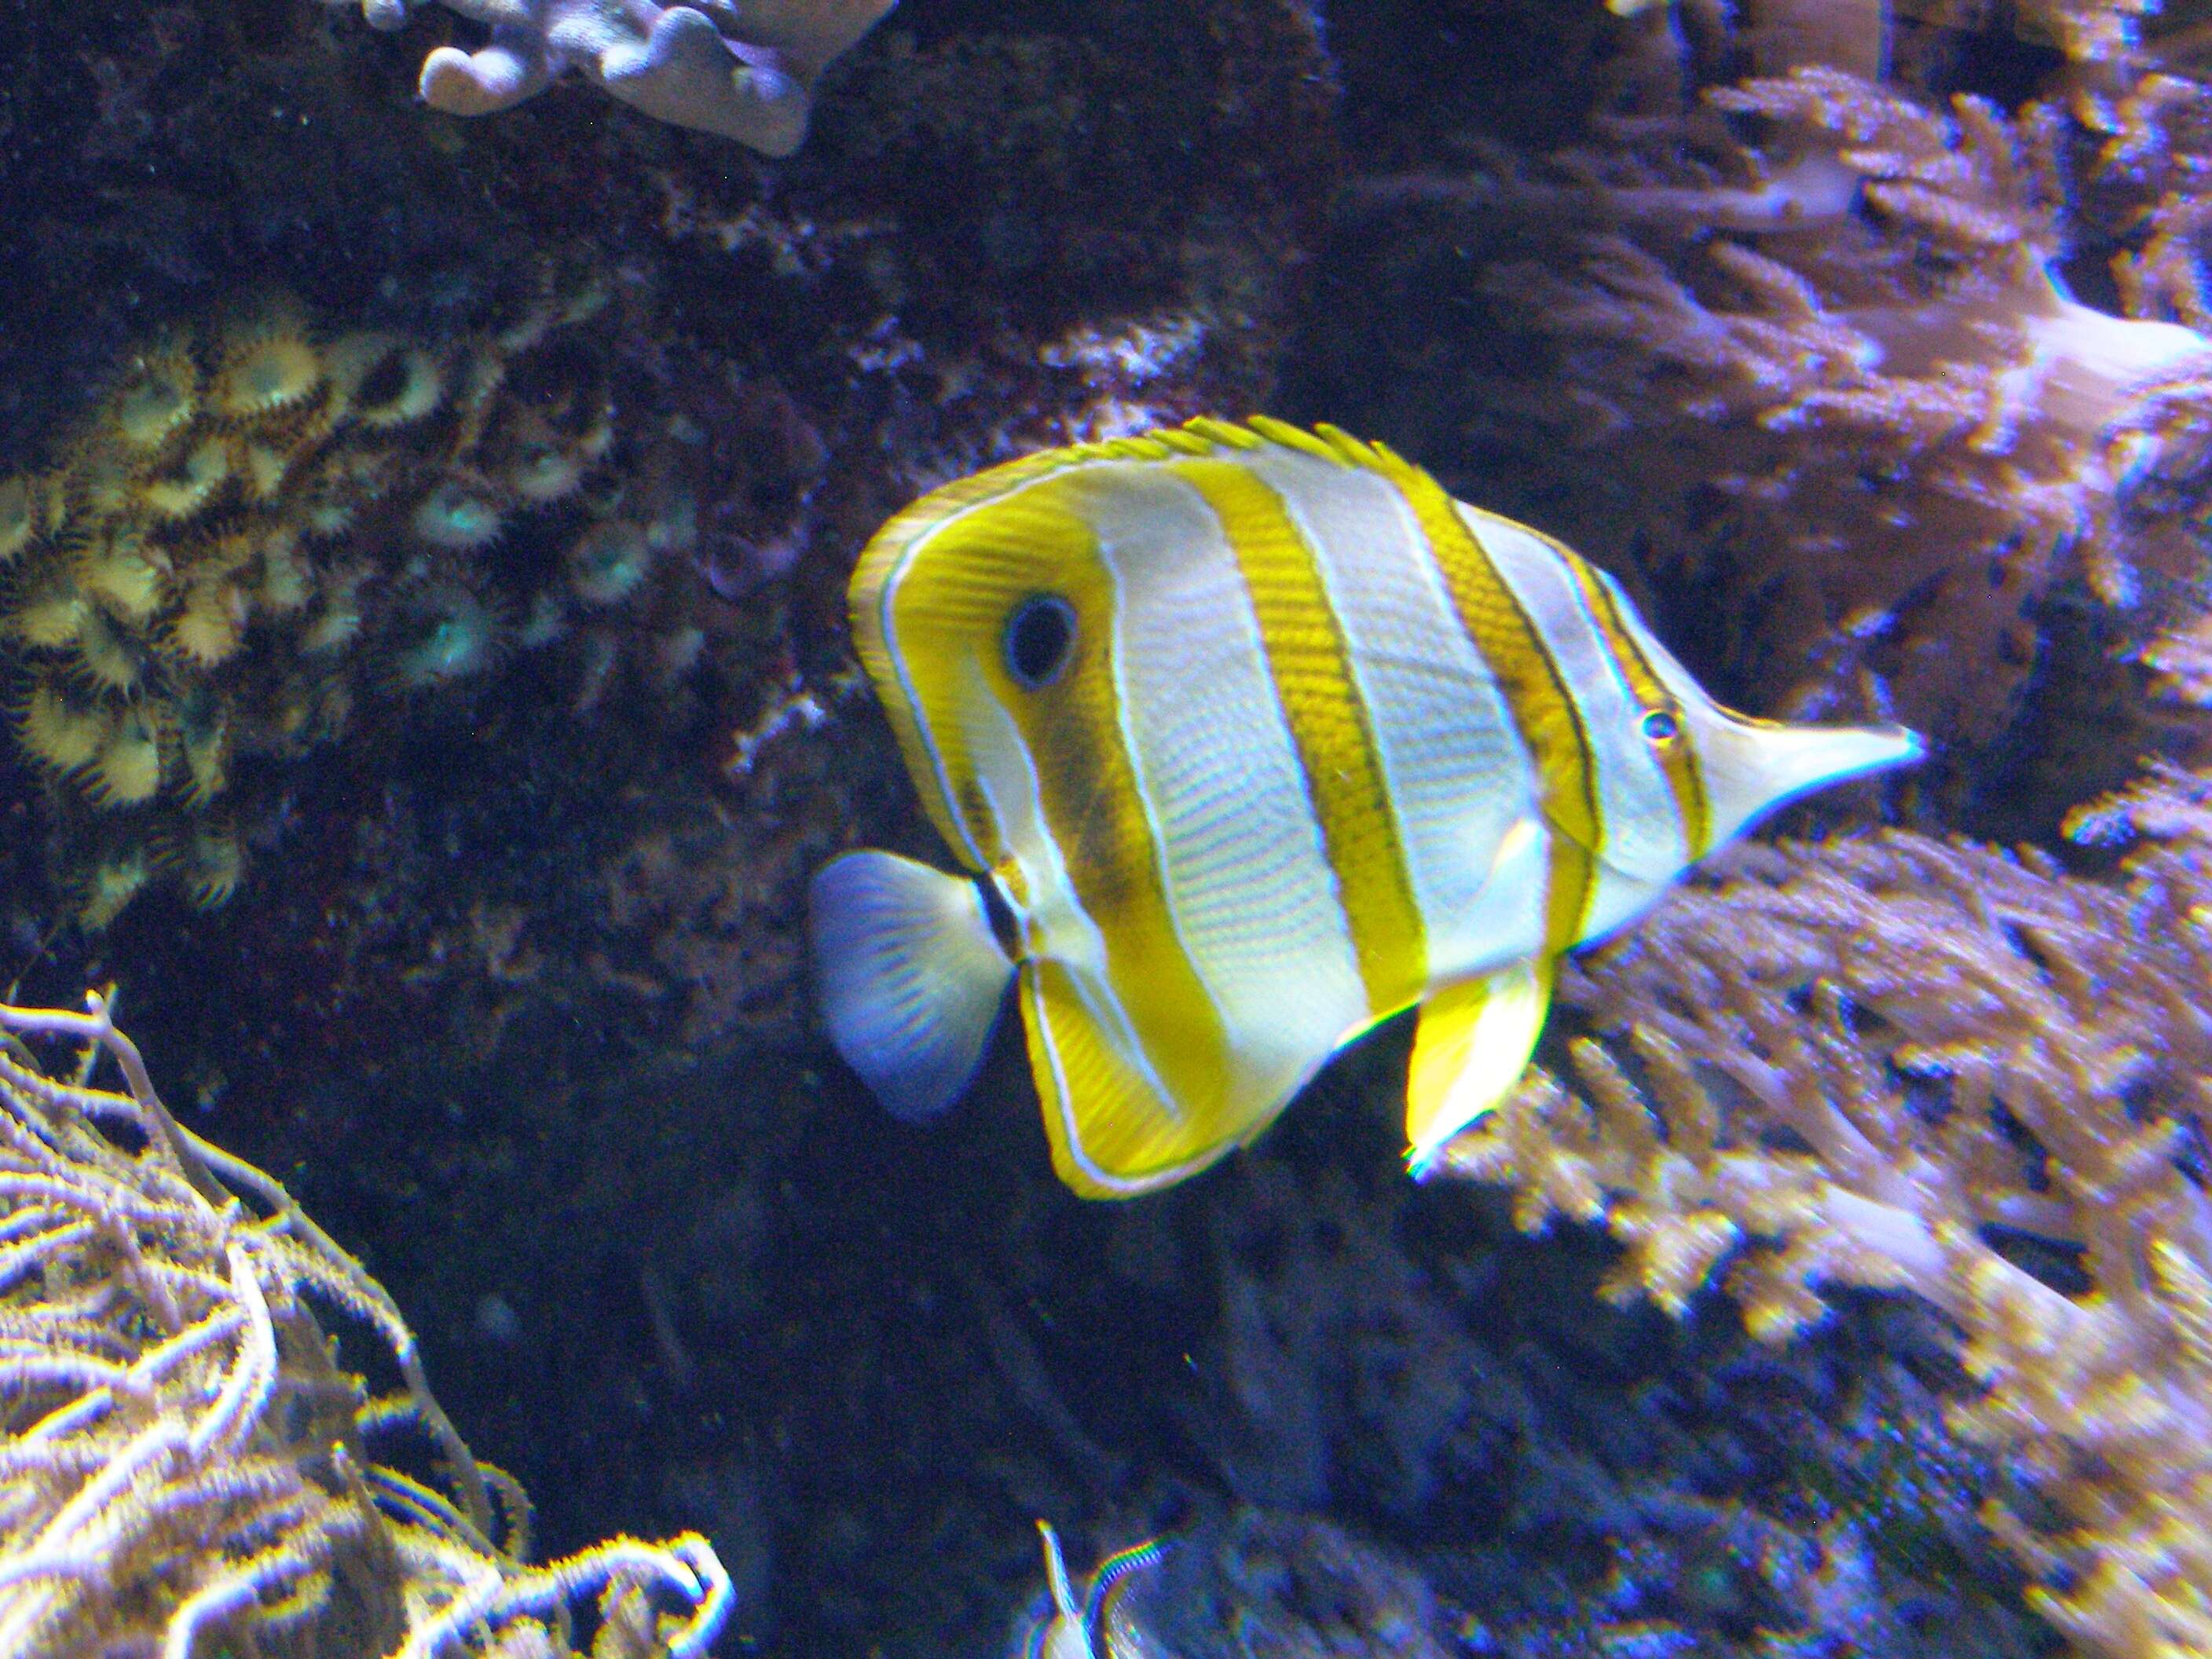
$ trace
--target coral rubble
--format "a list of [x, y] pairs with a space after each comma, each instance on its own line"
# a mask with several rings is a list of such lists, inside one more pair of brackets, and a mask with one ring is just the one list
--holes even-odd
[[[266, 1176], [191, 1135], [163, 1107], [140, 1056], [95, 995], [86, 1015], [0, 1006], [0, 1188], [7, 1197], [0, 1305], [0, 1644], [19, 1659], [58, 1659], [129, 1651], [386, 1656], [433, 1659], [491, 1643], [501, 1652], [570, 1653], [571, 1608], [597, 1606], [597, 1653], [686, 1656], [703, 1652], [727, 1614], [729, 1582], [707, 1541], [692, 1534], [658, 1545], [620, 1538], [546, 1566], [526, 1565], [527, 1503], [510, 1480], [476, 1462], [426, 1389], [414, 1339], [390, 1297]], [[401, 1375], [402, 1391], [375, 1400], [336, 1364], [311, 1303], [372, 1332]], [[410, 1431], [427, 1439], [444, 1472], [442, 1490], [379, 1459]], [[82, 1043], [75, 1068], [40, 1066], [28, 1039]], [[129, 1092], [89, 1087], [94, 1066], [112, 1054]]]
[[2203, 1154], [2212, 1034], [2203, 990], [2212, 981], [2212, 827], [2195, 781], [2138, 795], [2087, 823], [2131, 822], [2154, 835], [2112, 880], [2068, 876], [2047, 857], [2012, 856], [1900, 833], [1753, 855], [1735, 878], [1684, 893], [1637, 936], [1589, 963], [1562, 991], [1596, 1034], [1574, 1045], [1577, 1093], [1540, 1074], [1490, 1123], [1452, 1148], [1455, 1173], [1513, 1186], [1519, 1224], [1540, 1231], [1555, 1214], [1601, 1224], [1626, 1247], [1606, 1293], [1680, 1311], [1721, 1271], [1754, 1333], [1781, 1340], [1824, 1316], [1823, 1291], [1850, 1285], [1913, 1291], [1950, 1317], [1977, 1391], [1950, 1408], [1953, 1429], [1999, 1454], [2021, 1488], [1986, 1504], [1984, 1518], [2038, 1581], [2030, 1601], [2087, 1650], [2136, 1658], [2212, 1644], [2212, 1222]]
[[[813, 82], [830, 61], [865, 35], [896, 0], [710, 0], [661, 6], [612, 0], [444, 0], [449, 9], [489, 29], [489, 41], [471, 52], [445, 45], [430, 51], [422, 66], [418, 89], [425, 103], [446, 113], [471, 117], [505, 110], [541, 92], [572, 67], [617, 99], [659, 120], [737, 140], [770, 156], [786, 156], [797, 149], [806, 134]], [[409, 0], [357, 0], [364, 18], [379, 29], [397, 29], [405, 22]], [[325, 0], [350, 8], [356, 0]]]

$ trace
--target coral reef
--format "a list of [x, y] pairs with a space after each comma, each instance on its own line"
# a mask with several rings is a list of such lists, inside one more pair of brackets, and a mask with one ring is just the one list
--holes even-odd
[[605, 617], [648, 613], [647, 577], [689, 552], [696, 532], [693, 499], [672, 474], [672, 446], [603, 467], [618, 437], [594, 320], [611, 299], [604, 277], [540, 264], [484, 329], [446, 340], [318, 328], [293, 304], [265, 301], [204, 336], [179, 329], [145, 344], [50, 467], [0, 479], [0, 647], [14, 673], [12, 735], [49, 784], [55, 856], [85, 927], [105, 927], [149, 882], [167, 877], [201, 908], [227, 902], [243, 871], [231, 785], [239, 763], [295, 758], [343, 733], [361, 702], [434, 690], [482, 675], [506, 650], [583, 642], [589, 703], [617, 659]]
[[[1533, 150], [1486, 133], [1462, 136], [1473, 175], [1428, 168], [1360, 181], [1344, 210], [1345, 290], [1374, 295], [1375, 324], [1320, 343], [1302, 397], [1342, 419], [1345, 398], [1378, 404], [1379, 429], [1505, 510], [1524, 512], [1622, 574], [1733, 701], [1779, 714], [1881, 711], [1939, 739], [1955, 769], [2058, 737], [2064, 706], [2025, 700], [2032, 682], [2059, 672], [2047, 630], [2055, 607], [2092, 611], [2096, 645], [2132, 660], [2176, 618], [2200, 610], [2207, 569], [2196, 520], [2206, 495], [2212, 349], [2194, 293], [2193, 189], [2203, 92], [2196, 82], [2149, 72], [2125, 7], [2072, 7], [2031, 33], [2076, 55], [2050, 54], [2039, 102], [1957, 91], [1963, 20], [1941, 28], [1915, 9], [1764, 8], [1733, 38], [1696, 9], [1650, 8], [1621, 21], [1573, 141]], [[1379, 332], [1396, 368], [1378, 393], [1361, 344]], [[1396, 343], [1408, 302], [1433, 326]]]
[[[1916, 1308], [1863, 1305], [1786, 1352], [1761, 1351], [1728, 1309], [1706, 1304], [1678, 1328], [1648, 1310], [1580, 1307], [1608, 1270], [1601, 1254], [1572, 1236], [1540, 1249], [1500, 1247], [1504, 1207], [1469, 1218], [1461, 1190], [1364, 1191], [1340, 1170], [1301, 1176], [1291, 1164], [1255, 1159], [1206, 1218], [1218, 1307], [1195, 1358], [1200, 1384], [1178, 1403], [1187, 1429], [1240, 1499], [1329, 1514], [1418, 1559], [1435, 1604], [1426, 1626], [1495, 1653], [1571, 1653], [1643, 1641], [1663, 1650], [1729, 1651], [1747, 1635], [1806, 1652], [1843, 1639], [1873, 1651], [2017, 1651], [2034, 1644], [2030, 1620], [2005, 1595], [2006, 1571], [1975, 1513], [2002, 1481], [1994, 1460], [1946, 1434], [1938, 1401], [1959, 1384], [1932, 1322]], [[1358, 1090], [1382, 1137], [1390, 1066], [1379, 1057]]]
[[[734, 139], [773, 157], [791, 155], [805, 138], [814, 82], [830, 62], [862, 37], [896, 3], [892, 0], [706, 0], [698, 4], [635, 5], [618, 0], [443, 0], [449, 9], [489, 29], [489, 43], [471, 52], [439, 46], [423, 59], [418, 88], [424, 102], [446, 113], [469, 117], [506, 110], [541, 92], [572, 67], [615, 98], [659, 120]], [[380, 29], [398, 29], [406, 21], [408, 0], [357, 0], [366, 21]], [[325, 3], [351, 7], [356, 0], [325, 0]]]
[[[929, 1134], [883, 1122], [811, 1034], [797, 939], [805, 875], [840, 844], [910, 838], [914, 815], [880, 721], [846, 691], [842, 592], [853, 550], [905, 499], [1028, 447], [1261, 408], [1376, 430], [1464, 492], [1600, 553], [1702, 676], [1760, 710], [1887, 704], [1934, 728], [1973, 788], [1908, 798], [1926, 823], [2043, 834], [2154, 745], [2194, 753], [2212, 672], [2201, 553], [2204, 187], [2212, 138], [2195, 10], [2096, 4], [1821, 6], [1380, 0], [1329, 14], [1305, 0], [906, 1], [837, 65], [787, 162], [557, 92], [487, 122], [426, 119], [407, 104], [420, 60], [532, 77], [556, 10], [653, 78], [653, 8], [488, 7], [426, 7], [397, 35], [299, 0], [85, 4], [0, 17], [0, 158], [24, 258], [0, 267], [0, 614], [63, 586], [70, 640], [0, 639], [0, 941], [46, 1000], [118, 975], [183, 1105], [286, 1183], [392, 1290], [454, 1414], [529, 1482], [556, 1553], [608, 1531], [708, 1534], [739, 1588], [724, 1645], [927, 1659], [984, 1648], [1037, 1576], [1034, 1517], [1052, 1516], [1077, 1561], [1160, 1532], [1189, 1644], [1490, 1653], [2036, 1653], [2142, 1607], [2199, 1537], [2183, 1467], [2135, 1468], [2186, 1359], [2183, 1255], [2127, 1232], [2200, 1169], [2193, 1127], [2114, 1176], [2130, 1212], [2065, 1172], [2104, 1166], [2011, 1109], [2080, 1094], [2043, 1046], [1998, 1051], [2004, 1107], [1970, 1137], [1980, 1036], [1932, 1071], [1912, 1042], [2050, 975], [2051, 1007], [2087, 1019], [2118, 1091], [2067, 1107], [2098, 1135], [2190, 1115], [2154, 983], [2203, 934], [2152, 891], [2202, 852], [2179, 844], [2096, 880], [1921, 840], [1756, 854], [1658, 921], [1649, 948], [1766, 1007], [1753, 1035], [1832, 1084], [1905, 1172], [1867, 1198], [1751, 1086], [1802, 1098], [1742, 1055], [1695, 1065], [1721, 1152], [1698, 1174], [1663, 1077], [1604, 1012], [1613, 957], [1579, 978], [1596, 1101], [1644, 1098], [1644, 1164], [1598, 1169], [1626, 1256], [1589, 1228], [1518, 1236], [1504, 1191], [1398, 1178], [1403, 1042], [1389, 1032], [1330, 1072], [1280, 1135], [1193, 1191], [1109, 1218], [1051, 1191], [1018, 1065]], [[1833, 1230], [1662, 1208], [1747, 1159], [1850, 1221], [1986, 1196], [1996, 1218], [1921, 1261], [1945, 1307], [1856, 1284]], [[1988, 958], [1997, 992], [1826, 994], [1902, 914]], [[374, 337], [441, 371], [439, 406], [384, 432], [336, 416], [343, 360]], [[261, 414], [216, 409], [242, 338], [283, 317], [319, 366], [306, 395]], [[1946, 1275], [1965, 1267], [2082, 1341], [2063, 1374]], [[167, 405], [146, 380], [176, 346], [191, 409], [155, 467], [113, 458]], [[2111, 1006], [2066, 974], [2084, 931], [2160, 918], [2141, 965], [2091, 952]], [[1737, 1268], [1798, 1339], [1763, 1346], [1696, 1279]], [[291, 526], [306, 604], [216, 548]], [[300, 1501], [338, 1526], [453, 1528], [322, 1486]], [[517, 438], [544, 419], [564, 489], [541, 502], [522, 489]], [[200, 910], [192, 836], [240, 862], [231, 902]], [[185, 738], [222, 712], [220, 786], [198, 801]], [[343, 529], [301, 527], [319, 468], [344, 463]], [[340, 649], [307, 650], [313, 620], [349, 596], [359, 629]], [[2171, 784], [2126, 821], [2178, 836], [2191, 799]], [[67, 716], [99, 723], [91, 756], [39, 758]], [[115, 640], [137, 689], [102, 684], [79, 645]], [[1651, 1277], [1683, 1315], [1590, 1301]], [[346, 1457], [436, 1456], [418, 1430], [356, 1446]], [[1599, 1135], [1562, 1091], [1542, 1146]], [[580, 314], [502, 345], [546, 294]], [[680, 21], [729, 97], [738, 58]], [[196, 575], [237, 593], [186, 615]], [[275, 1419], [266, 1470], [299, 1467]], [[1814, 883], [1826, 860], [1874, 895]]]
[[1901, 833], [1753, 855], [1734, 878], [1683, 894], [1648, 927], [1571, 976], [1561, 994], [1597, 1034], [1574, 1047], [1578, 1094], [1541, 1075], [1448, 1157], [1455, 1174], [1514, 1186], [1518, 1223], [1540, 1231], [1555, 1214], [1602, 1224], [1626, 1247], [1605, 1289], [1616, 1300], [1647, 1296], [1677, 1315], [1720, 1272], [1754, 1334], [1778, 1341], [1821, 1318], [1834, 1286], [1909, 1290], [1948, 1316], [1978, 1391], [1949, 1408], [1954, 1431], [2000, 1455], [2021, 1490], [1990, 1498], [1984, 1518], [2038, 1581], [2029, 1601], [2087, 1650], [2126, 1656], [2201, 1650], [2212, 1642], [2212, 1208], [2204, 1192], [2205, 1083], [2212, 1053], [2203, 990], [2212, 981], [2212, 825], [2201, 780], [2170, 781], [2081, 820], [2153, 835], [2111, 879], [2069, 876], [2045, 856], [2012, 856]]
[[[598, 1606], [592, 1654], [684, 1657], [703, 1652], [726, 1616], [730, 1583], [708, 1544], [693, 1534], [657, 1546], [621, 1538], [544, 1566], [526, 1566], [527, 1503], [511, 1481], [476, 1462], [428, 1391], [414, 1340], [391, 1297], [268, 1177], [183, 1130], [161, 1102], [138, 1052], [94, 994], [85, 1014], [0, 1006], [0, 1187], [7, 1194], [0, 1390], [0, 1646], [23, 1659], [160, 1650], [433, 1658], [491, 1645], [504, 1652], [568, 1654], [572, 1607]], [[402, 1379], [401, 1391], [375, 1400], [334, 1363], [311, 1302], [374, 1334]], [[411, 1431], [428, 1442], [443, 1471], [443, 1491], [371, 1454]], [[39, 1066], [29, 1038], [82, 1043], [74, 1073]], [[89, 1086], [97, 1063], [112, 1054], [129, 1093]]]

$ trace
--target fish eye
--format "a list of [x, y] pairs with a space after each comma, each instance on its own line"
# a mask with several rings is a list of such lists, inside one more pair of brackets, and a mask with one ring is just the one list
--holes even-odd
[[1042, 594], [1028, 598], [1014, 611], [1006, 625], [1004, 638], [1004, 658], [1008, 672], [1024, 690], [1037, 690], [1053, 683], [1061, 674], [1072, 653], [1076, 631], [1076, 613], [1071, 603], [1058, 595]]
[[1646, 712], [1640, 720], [1640, 730], [1646, 740], [1656, 746], [1668, 744], [1679, 734], [1680, 722], [1678, 718], [1672, 711], [1663, 708], [1654, 708]]

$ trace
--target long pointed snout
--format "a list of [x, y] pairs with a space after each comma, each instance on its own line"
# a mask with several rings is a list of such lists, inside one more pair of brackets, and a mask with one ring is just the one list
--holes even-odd
[[1916, 762], [1925, 751], [1917, 735], [1902, 727], [1833, 727], [1773, 725], [1726, 716], [1697, 732], [1698, 746], [1711, 808], [1710, 840], [1721, 845], [1758, 817], [1798, 794], [1838, 781]]

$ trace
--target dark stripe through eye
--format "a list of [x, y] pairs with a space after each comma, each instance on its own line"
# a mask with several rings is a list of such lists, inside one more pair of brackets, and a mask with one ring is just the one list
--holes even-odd
[[1063, 671], [1073, 653], [1076, 629], [1076, 612], [1066, 599], [1046, 593], [1025, 599], [1013, 612], [1006, 626], [1004, 640], [1005, 662], [1009, 674], [1024, 689], [1036, 690], [1052, 684]]

